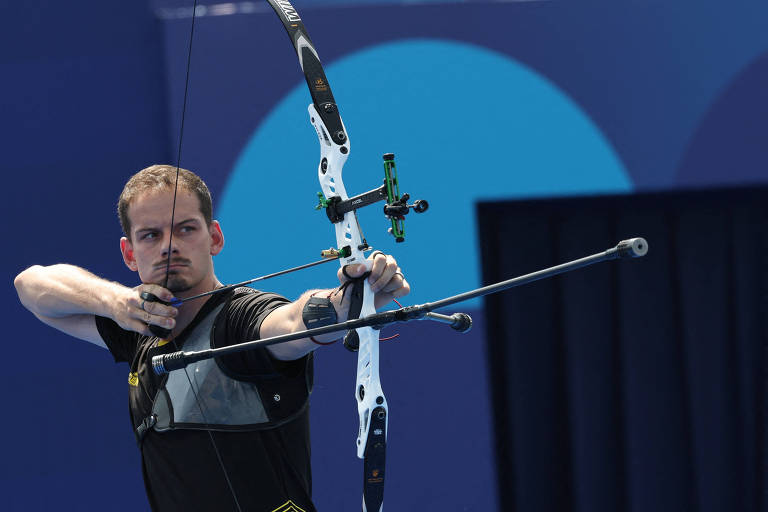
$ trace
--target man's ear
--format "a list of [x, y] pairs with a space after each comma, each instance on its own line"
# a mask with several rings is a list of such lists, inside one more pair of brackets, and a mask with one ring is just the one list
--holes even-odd
[[224, 238], [219, 221], [212, 220], [209, 228], [209, 233], [211, 237], [211, 245], [210, 254], [213, 256], [217, 255], [223, 249], [224, 243]]
[[138, 271], [138, 266], [135, 259], [132, 245], [130, 241], [127, 237], [122, 237], [120, 240], [120, 248], [123, 258], [124, 262], [128, 268], [134, 271]]

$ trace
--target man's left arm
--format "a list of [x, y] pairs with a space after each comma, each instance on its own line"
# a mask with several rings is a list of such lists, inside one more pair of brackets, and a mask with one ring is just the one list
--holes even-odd
[[[351, 301], [349, 297], [337, 289], [331, 290], [311, 290], [304, 293], [296, 301], [277, 308], [265, 318], [261, 325], [260, 339], [301, 331], [308, 328], [304, 322], [304, 312], [311, 297], [329, 300], [328, 308], [333, 308], [337, 322], [346, 321]], [[410, 291], [410, 287], [393, 257], [377, 251], [367, 259], [372, 260], [370, 274], [367, 278], [375, 295], [374, 305], [377, 309], [386, 305], [395, 298], [407, 295]], [[275, 358], [282, 360], [296, 360], [324, 344], [339, 338], [344, 332], [339, 332], [316, 337], [314, 342], [310, 337], [267, 347]], [[347, 274], [353, 278], [363, 275], [367, 270], [365, 265], [352, 265], [347, 267]], [[339, 281], [343, 285], [348, 279], [339, 268], [338, 275]]]

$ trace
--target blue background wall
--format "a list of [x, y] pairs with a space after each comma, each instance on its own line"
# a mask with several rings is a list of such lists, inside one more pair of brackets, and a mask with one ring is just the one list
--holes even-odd
[[[409, 220], [407, 245], [394, 248], [376, 211], [362, 213], [361, 222], [372, 245], [396, 254], [414, 287], [414, 304], [479, 284], [473, 205], [478, 199], [578, 195], [765, 183], [768, 123], [768, 4], [740, 2], [644, 2], [593, 0], [492, 3], [311, 5], [300, 11], [324, 63], [352, 141], [352, 153], [344, 178], [350, 192], [367, 190], [379, 184], [381, 152], [396, 152], [403, 189], [432, 203], [430, 213]], [[114, 365], [106, 351], [70, 340], [39, 324], [18, 304], [10, 281], [27, 265], [72, 262], [127, 285], [136, 282], [117, 257], [119, 227], [112, 211], [126, 177], [146, 165], [176, 158], [189, 21], [183, 2], [125, 3], [103, 1], [41, 2], [8, 6], [0, 24], [2, 170], [6, 181], [2, 261], [9, 283], [3, 295], [9, 381], [1, 431], [8, 444], [0, 484], [12, 510], [92, 510], [143, 510], [146, 506], [126, 411], [124, 367]], [[194, 44], [181, 165], [198, 171], [211, 186], [228, 243], [217, 263], [222, 280], [233, 281], [315, 259], [317, 250], [331, 244], [331, 233], [321, 213], [313, 212], [317, 145], [305, 113], [309, 100], [293, 51], [277, 19], [259, 3], [241, 2], [228, 9], [201, 9]], [[432, 326], [402, 327], [402, 337], [383, 348], [382, 377], [391, 406], [388, 508], [396, 510], [483, 510], [495, 508], [492, 438], [482, 328], [462, 338]], [[320, 510], [356, 510], [361, 469], [352, 449], [356, 422], [352, 398], [354, 357], [337, 347], [320, 354], [313, 405], [315, 493]], [[320, 271], [269, 286], [291, 297], [307, 287], [332, 284], [333, 276]], [[482, 327], [481, 303], [468, 305]]]

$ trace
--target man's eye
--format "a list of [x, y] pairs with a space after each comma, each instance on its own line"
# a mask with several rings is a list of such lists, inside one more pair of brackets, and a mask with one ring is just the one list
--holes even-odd
[[157, 237], [157, 233], [153, 232], [148, 232], [146, 233], [140, 237], [140, 239], [145, 240], [149, 240], [153, 239]]

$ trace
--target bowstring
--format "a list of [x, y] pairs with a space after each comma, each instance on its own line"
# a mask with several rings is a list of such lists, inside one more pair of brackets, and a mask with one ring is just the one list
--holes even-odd
[[[170, 265], [172, 257], [172, 245], [175, 217], [175, 209], [177, 198], [185, 120], [187, 102], [188, 98], [189, 82], [193, 42], [198, 0], [194, 0], [187, 56], [185, 80], [179, 138], [176, 162], [174, 192], [173, 198], [171, 220], [165, 278], [163, 287], [167, 289], [169, 278]], [[218, 462], [238, 511], [243, 512], [240, 504], [212, 432], [197, 391], [186, 368], [183, 368], [202, 418], [210, 441], [215, 453]], [[176, 351], [180, 350], [174, 336], [172, 342]]]

